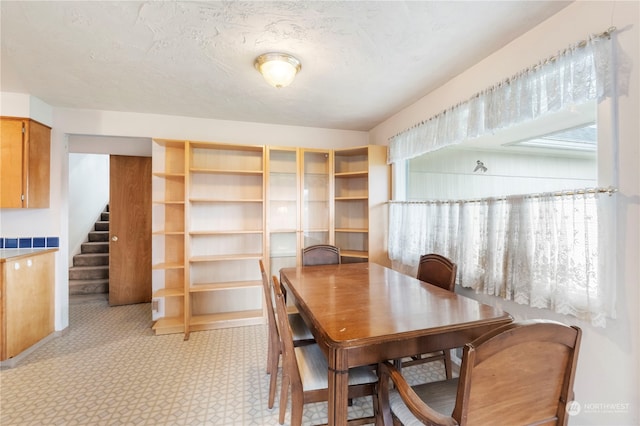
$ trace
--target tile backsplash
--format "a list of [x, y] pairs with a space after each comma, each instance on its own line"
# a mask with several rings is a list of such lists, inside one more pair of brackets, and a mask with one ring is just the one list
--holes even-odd
[[59, 248], [59, 237], [18, 237], [16, 238], [0, 237], [0, 249], [32, 248]]

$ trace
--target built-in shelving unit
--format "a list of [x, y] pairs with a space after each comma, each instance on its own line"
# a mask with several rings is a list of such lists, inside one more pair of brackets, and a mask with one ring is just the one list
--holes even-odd
[[386, 162], [386, 148], [382, 146], [365, 146], [357, 148], [339, 149], [334, 150], [334, 167], [335, 243], [341, 250], [342, 262], [380, 261], [383, 249], [385, 245], [383, 231], [385, 202], [389, 200], [389, 174]]
[[333, 185], [332, 174], [333, 170], [332, 151], [311, 149], [267, 147], [267, 173], [268, 177], [267, 192], [267, 218], [269, 263], [270, 273], [277, 275], [281, 268], [300, 265], [302, 248], [315, 244], [333, 244]]
[[262, 323], [264, 319], [262, 296], [262, 286], [258, 260], [264, 258], [264, 198], [265, 190], [264, 167], [264, 147], [201, 143], [192, 143], [189, 148], [188, 223], [189, 300], [187, 304], [190, 312], [190, 331]]
[[152, 155], [152, 264], [153, 308], [154, 330], [158, 334], [186, 332], [186, 325], [184, 305], [185, 283], [185, 143], [177, 141], [154, 140]]
[[263, 323], [265, 319], [262, 285], [258, 260], [263, 259], [271, 274], [278, 274], [281, 268], [300, 265], [302, 248], [317, 244], [334, 244], [341, 247], [343, 262], [374, 260], [387, 265], [384, 247], [384, 214], [389, 194], [389, 177], [385, 147], [364, 147], [336, 150], [237, 145], [204, 142], [153, 140], [153, 317], [155, 334], [184, 333], [186, 338], [191, 331]]

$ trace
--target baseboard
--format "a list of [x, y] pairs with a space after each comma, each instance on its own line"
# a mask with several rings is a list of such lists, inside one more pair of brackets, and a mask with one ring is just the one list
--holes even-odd
[[56, 338], [64, 335], [68, 333], [68, 327], [64, 329], [59, 331], [55, 331], [42, 339], [30, 347], [26, 349], [19, 354], [9, 359], [0, 362], [0, 369], [9, 369], [15, 367], [32, 353], [39, 348], [48, 342]]

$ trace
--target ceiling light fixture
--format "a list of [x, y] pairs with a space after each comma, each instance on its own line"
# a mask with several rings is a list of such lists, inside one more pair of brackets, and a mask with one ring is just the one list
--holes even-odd
[[254, 63], [255, 68], [260, 72], [269, 84], [277, 88], [285, 87], [292, 83], [297, 73], [301, 68], [301, 62], [296, 58], [290, 55], [283, 53], [266, 53], [257, 57]]

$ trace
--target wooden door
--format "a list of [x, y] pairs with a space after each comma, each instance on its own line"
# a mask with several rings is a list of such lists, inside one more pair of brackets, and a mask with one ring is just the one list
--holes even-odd
[[152, 289], [151, 278], [151, 157], [120, 156], [112, 155], [110, 159], [110, 199], [109, 203], [110, 219], [109, 305], [119, 305], [150, 302]]

